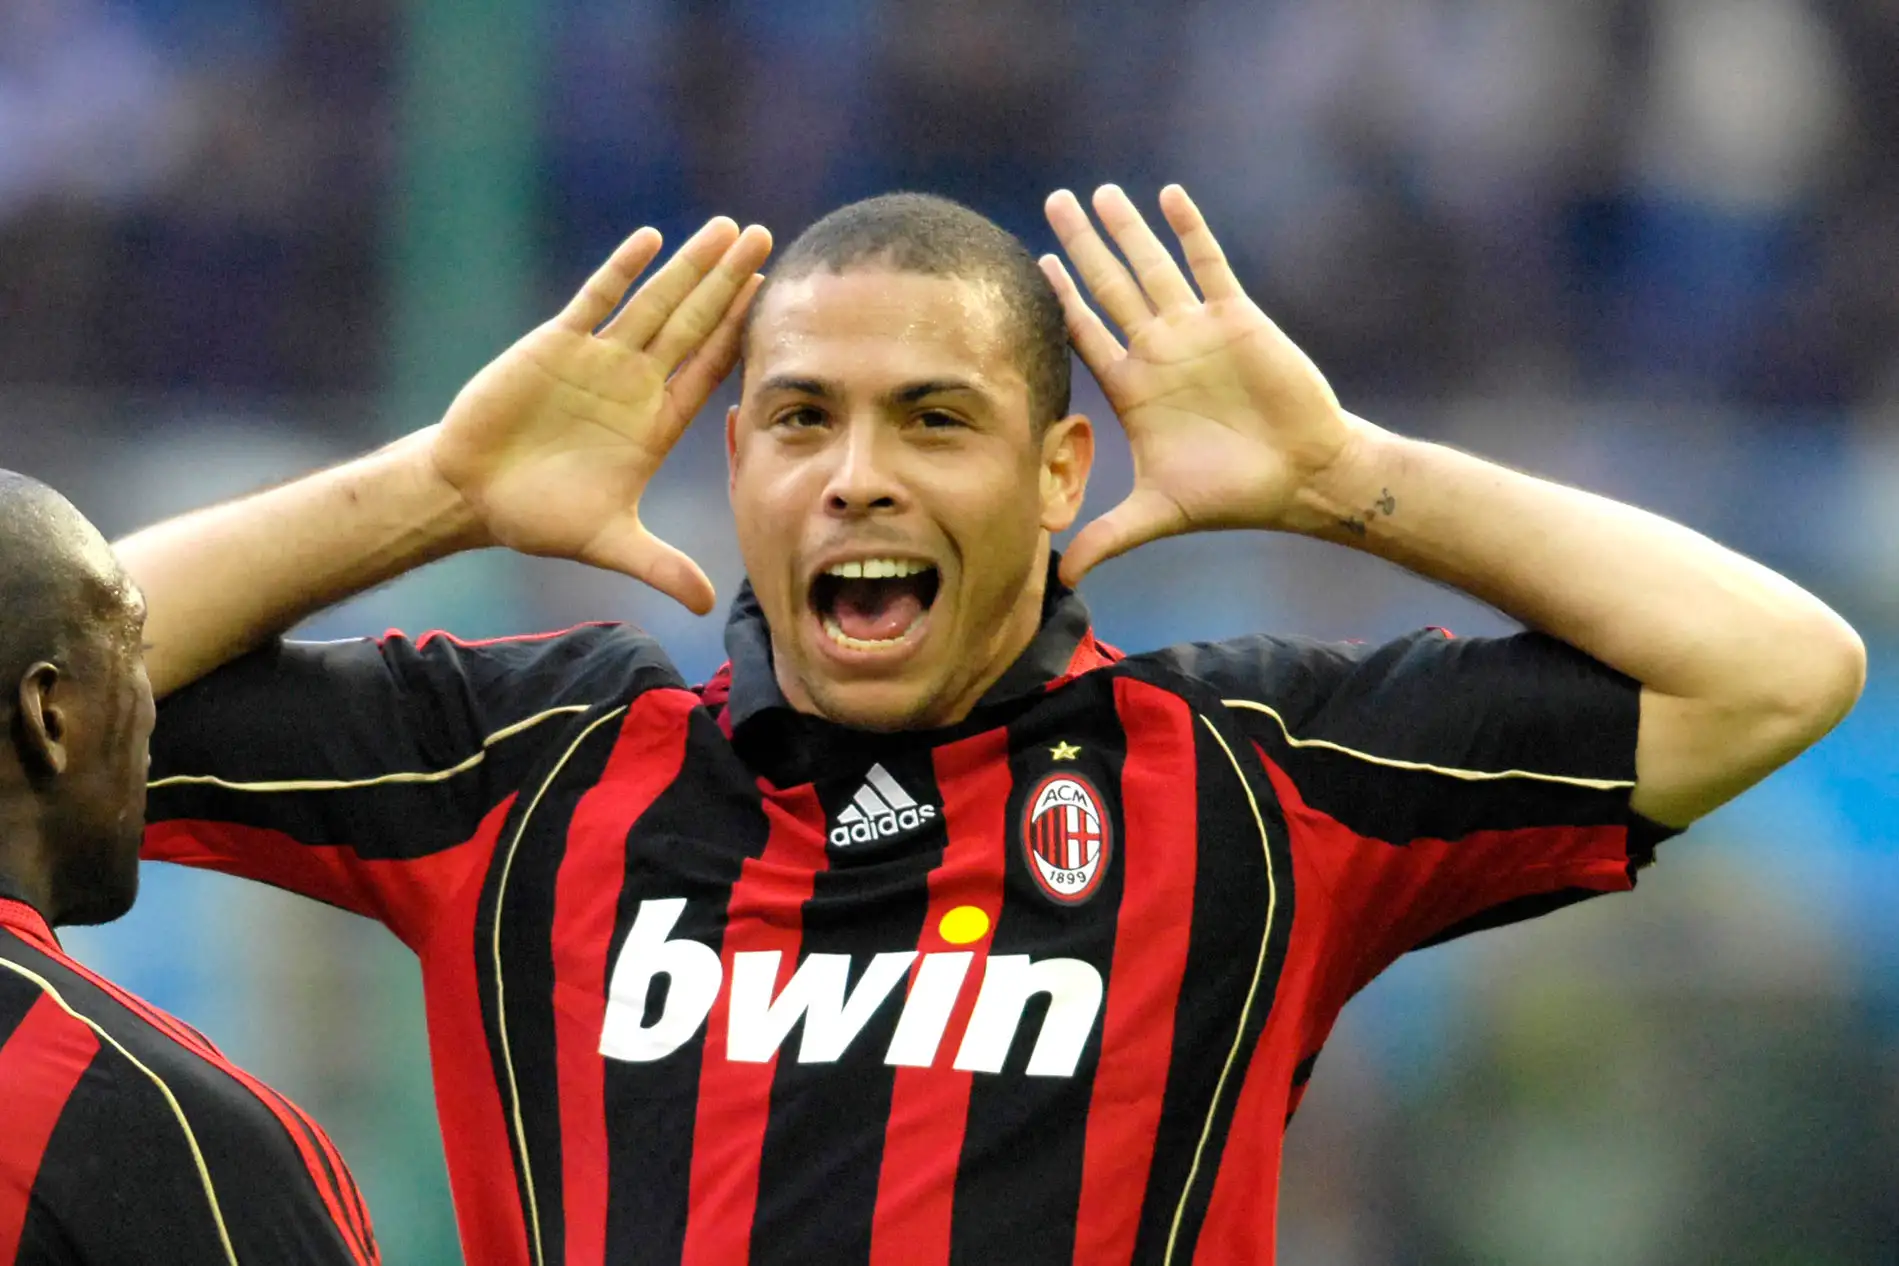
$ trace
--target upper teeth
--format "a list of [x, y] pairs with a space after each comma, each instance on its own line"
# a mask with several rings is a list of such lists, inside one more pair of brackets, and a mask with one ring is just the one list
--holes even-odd
[[847, 561], [834, 564], [825, 569], [825, 574], [841, 578], [858, 579], [900, 578], [931, 570], [930, 565], [920, 561], [904, 559], [882, 558]]

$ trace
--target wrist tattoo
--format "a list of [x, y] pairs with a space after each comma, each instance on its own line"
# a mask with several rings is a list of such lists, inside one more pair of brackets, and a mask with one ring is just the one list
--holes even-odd
[[1395, 513], [1396, 501], [1388, 488], [1382, 488], [1380, 497], [1360, 514], [1352, 515], [1338, 520], [1338, 526], [1355, 536], [1362, 537], [1367, 535], [1370, 522], [1381, 515], [1388, 518]]

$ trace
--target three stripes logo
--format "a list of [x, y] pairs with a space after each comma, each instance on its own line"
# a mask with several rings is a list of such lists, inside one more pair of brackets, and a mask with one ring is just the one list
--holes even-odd
[[882, 840], [912, 829], [935, 818], [938, 812], [936, 806], [917, 803], [880, 764], [873, 764], [852, 800], [837, 817], [829, 835], [830, 845], [840, 848]]

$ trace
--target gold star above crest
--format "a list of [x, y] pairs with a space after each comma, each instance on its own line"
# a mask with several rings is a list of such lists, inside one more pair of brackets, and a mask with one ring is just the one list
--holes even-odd
[[1070, 744], [1065, 741], [1060, 741], [1050, 749], [1052, 758], [1057, 761], [1074, 760], [1081, 750], [1080, 746]]

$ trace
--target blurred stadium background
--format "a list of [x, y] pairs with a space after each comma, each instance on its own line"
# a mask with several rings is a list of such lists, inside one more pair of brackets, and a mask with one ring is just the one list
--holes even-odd
[[[1083, 6], [1003, 0], [0, 0], [0, 462], [61, 486], [111, 534], [331, 461], [433, 419], [462, 379], [556, 304], [624, 232], [651, 221], [675, 238], [713, 211], [768, 223], [784, 238], [842, 200], [900, 186], [962, 197], [1045, 249], [1041, 196], [1117, 179], [1146, 206], [1167, 179], [1189, 184], [1258, 296], [1366, 416], [1662, 510], [1783, 569], [1848, 613], [1872, 645], [1872, 681], [1859, 711], [1822, 746], [1668, 848], [1639, 893], [1411, 957], [1349, 1009], [1291, 1134], [1281, 1239], [1288, 1265], [1899, 1263], [1899, 487], [1899, 3], [1877, 0], [1114, 0]], [[412, 962], [378, 927], [237, 882], [149, 866], [141, 906], [119, 926], [69, 936], [81, 956], [197, 1024], [328, 1122], [365, 1182], [391, 1263], [456, 1260]], [[1262, 628], [1371, 639], [1430, 622], [1478, 633], [1503, 627], [1494, 614], [1372, 562], [1302, 541], [1230, 535], [1169, 542], [1107, 567], [1084, 587], [1107, 637], [1133, 647]], [[693, 675], [719, 663], [719, 620], [697, 621], [618, 577], [482, 555], [422, 574], [316, 621], [319, 637], [445, 625], [472, 637], [617, 616], [652, 627]], [[714, 425], [691, 432], [651, 495], [650, 519], [732, 591], [738, 576]], [[1126, 488], [1126, 452], [1110, 443], [1092, 509]]]

